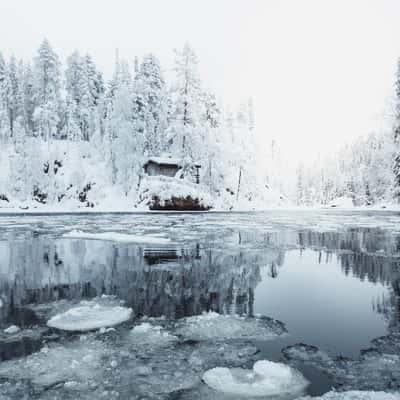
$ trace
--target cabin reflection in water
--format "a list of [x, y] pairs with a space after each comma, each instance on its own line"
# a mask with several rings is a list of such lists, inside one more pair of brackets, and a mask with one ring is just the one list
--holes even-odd
[[16, 309], [32, 303], [45, 303], [59, 299], [79, 300], [105, 294], [115, 295], [124, 300], [139, 315], [180, 317], [197, 314], [211, 310], [222, 313], [235, 312], [242, 314], [253, 314], [254, 289], [260, 280], [260, 267], [265, 264], [269, 255], [264, 252], [256, 254], [242, 254], [238, 249], [228, 254], [198, 245], [189, 248], [173, 249], [143, 248], [139, 246], [124, 245], [120, 246], [109, 242], [77, 240], [58, 240], [51, 242], [39, 237], [33, 237], [28, 244], [22, 241], [0, 241], [1, 252], [7, 256], [0, 260], [1, 281], [0, 288], [3, 306], [0, 311], [3, 326]]
[[143, 255], [145, 262], [149, 265], [154, 265], [166, 263], [172, 263], [181, 260], [189, 259], [193, 258], [198, 260], [201, 259], [200, 249], [200, 245], [196, 243], [196, 247], [193, 249], [182, 249], [150, 248], [144, 249]]
[[67, 299], [76, 301], [104, 294], [113, 294], [124, 300], [139, 315], [179, 317], [197, 314], [211, 310], [221, 313], [253, 314], [254, 294], [263, 270], [269, 278], [279, 279], [279, 270], [284, 263], [285, 251], [296, 248], [311, 248], [320, 253], [320, 262], [324, 263], [331, 257], [338, 257], [344, 274], [382, 283], [390, 287], [390, 298], [378, 300], [373, 308], [386, 317], [392, 326], [399, 321], [400, 276], [399, 241], [397, 237], [378, 231], [374, 233], [375, 241], [361, 230], [323, 233], [304, 231], [281, 235], [269, 232], [263, 236], [256, 247], [249, 250], [244, 246], [255, 241], [251, 236], [241, 235], [241, 245], [230, 244], [222, 248], [208, 241], [190, 246], [161, 248], [122, 244], [100, 241], [61, 239], [51, 240], [46, 236], [27, 234], [22, 239], [13, 237], [0, 241], [0, 293], [2, 305], [0, 309], [0, 322], [3, 327], [15, 319], [20, 310], [33, 303], [46, 303], [54, 300]]

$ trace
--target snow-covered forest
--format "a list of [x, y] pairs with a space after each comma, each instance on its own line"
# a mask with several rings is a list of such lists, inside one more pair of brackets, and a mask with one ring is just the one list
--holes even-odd
[[375, 133], [359, 138], [351, 144], [343, 146], [340, 151], [330, 157], [307, 166], [300, 164], [296, 172], [296, 197], [297, 205], [310, 206], [319, 205], [344, 205], [367, 206], [377, 204], [389, 204], [396, 201], [396, 188], [394, 170], [394, 160], [396, 152], [396, 148], [391, 131], [386, 131], [382, 133]]
[[190, 165], [193, 161], [201, 164], [201, 184], [197, 189], [209, 196], [214, 207], [223, 209], [246, 208], [259, 208], [272, 200], [279, 201], [279, 195], [268, 187], [260, 171], [256, 148], [254, 113], [251, 99], [245, 101], [235, 111], [226, 106], [211, 92], [207, 90], [199, 75], [197, 56], [188, 44], [175, 52], [174, 78], [167, 82], [164, 70], [154, 53], [127, 61], [116, 56], [114, 72], [111, 80], [106, 80], [89, 54], [73, 53], [62, 63], [48, 41], [43, 40], [32, 62], [22, 61], [13, 56], [7, 59], [0, 54], [0, 194], [3, 207], [29, 207], [58, 206], [62, 208], [91, 207], [107, 209], [132, 209], [142, 207], [143, 187], [147, 187], [143, 166], [147, 158], [155, 156], [172, 156], [182, 160], [182, 165]]
[[0, 205], [7, 208], [57, 207], [63, 209], [87, 208], [128, 210], [146, 208], [146, 193], [170, 195], [180, 190], [179, 185], [171, 180], [153, 181], [147, 177], [143, 167], [149, 157], [173, 157], [182, 161], [184, 176], [191, 178], [190, 165], [195, 162], [200, 164], [201, 185], [186, 187], [186, 192], [197, 193], [216, 209], [263, 209], [279, 205], [316, 206], [338, 204], [362, 206], [396, 202], [400, 191], [400, 157], [398, 141], [400, 129], [400, 66], [394, 86], [396, 90], [392, 115], [385, 129], [361, 137], [330, 156], [308, 164], [300, 164], [294, 173], [287, 169], [284, 153], [278, 142], [268, 140], [268, 132], [264, 134], [267, 149], [259, 150], [252, 99], [248, 99], [234, 110], [211, 92], [200, 78], [197, 56], [188, 44], [176, 51], [173, 71], [166, 71], [153, 53], [127, 61], [116, 56], [113, 76], [107, 81], [89, 54], [74, 52], [62, 63], [48, 41], [43, 40], [32, 62], [0, 56]]
[[357, 206], [386, 205], [397, 203], [400, 195], [400, 86], [400, 61], [399, 61], [394, 83], [394, 96], [378, 131], [360, 137], [356, 140], [343, 146], [340, 150], [329, 157], [315, 162], [310, 165], [300, 164], [296, 172], [296, 183], [295, 192], [296, 204], [304, 206], [325, 205], [353, 205]]

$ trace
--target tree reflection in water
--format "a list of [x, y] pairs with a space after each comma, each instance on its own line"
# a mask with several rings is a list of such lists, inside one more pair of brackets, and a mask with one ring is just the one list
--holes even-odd
[[[5, 240], [0, 241], [0, 290], [3, 306], [0, 310], [2, 326], [15, 319], [16, 310], [29, 303], [44, 303], [61, 299], [77, 300], [105, 294], [113, 294], [124, 300], [139, 315], [179, 317], [197, 314], [211, 310], [221, 313], [253, 314], [255, 288], [261, 279], [261, 270], [266, 268], [268, 277], [279, 279], [279, 269], [284, 265], [285, 251], [295, 248], [308, 248], [319, 252], [319, 263], [327, 263], [333, 256], [339, 259], [343, 274], [390, 286], [390, 297], [376, 300], [373, 306], [375, 311], [384, 314], [392, 326], [396, 326], [399, 320], [400, 272], [400, 237], [379, 229], [365, 228], [353, 228], [342, 231], [326, 232], [284, 230], [259, 234], [246, 231], [235, 233], [226, 238], [225, 245], [205, 240], [182, 246], [150, 247], [91, 240], [53, 238], [33, 232], [27, 232], [23, 237], [10, 234]], [[30, 316], [19, 317], [20, 323], [28, 323]]]

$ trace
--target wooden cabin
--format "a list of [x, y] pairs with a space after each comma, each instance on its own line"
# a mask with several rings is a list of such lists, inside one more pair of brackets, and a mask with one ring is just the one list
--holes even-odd
[[[144, 165], [144, 169], [147, 175], [152, 176], [161, 176], [176, 177], [179, 170], [181, 170], [183, 166], [182, 160], [177, 158], [167, 157], [150, 157]], [[201, 165], [197, 163], [193, 163], [194, 177], [197, 184], [201, 183], [200, 182], [200, 171]]]

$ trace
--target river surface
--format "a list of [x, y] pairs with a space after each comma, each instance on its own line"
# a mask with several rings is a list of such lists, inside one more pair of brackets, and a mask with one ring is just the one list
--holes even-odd
[[[114, 295], [132, 309], [136, 318], [151, 317], [175, 320], [212, 311], [221, 314], [231, 314], [254, 317], [262, 314], [285, 323], [288, 335], [269, 341], [253, 341], [264, 360], [283, 361], [281, 349], [300, 342], [315, 346], [334, 356], [357, 358], [361, 350], [371, 347], [370, 340], [399, 331], [400, 259], [400, 214], [393, 212], [351, 212], [335, 210], [316, 211], [275, 211], [255, 213], [141, 214], [17, 215], [0, 215], [0, 326], [2, 330], [13, 324], [23, 329], [45, 326], [46, 322], [35, 310], [44, 305], [65, 300], [72, 303], [105, 295]], [[335, 386], [330, 377], [310, 366], [303, 365], [298, 368], [311, 383], [307, 390], [310, 395], [320, 395]], [[79, 237], [64, 237], [70, 232], [123, 234], [149, 238], [147, 243], [108, 240]], [[1, 356], [4, 362], [23, 360], [43, 346], [43, 342], [11, 351], [3, 342]], [[67, 398], [68, 393], [56, 386], [41, 391], [31, 387], [25, 398], [45, 398], [47, 391], [55, 390], [53, 398]], [[59, 344], [73, 340], [70, 336], [61, 336], [55, 340]], [[178, 392], [171, 391], [166, 398], [179, 398]], [[11, 398], [21, 394], [5, 392]], [[84, 392], [89, 399], [92, 388]], [[131, 398], [137, 398], [133, 387]], [[121, 326], [122, 331], [132, 326]]]

